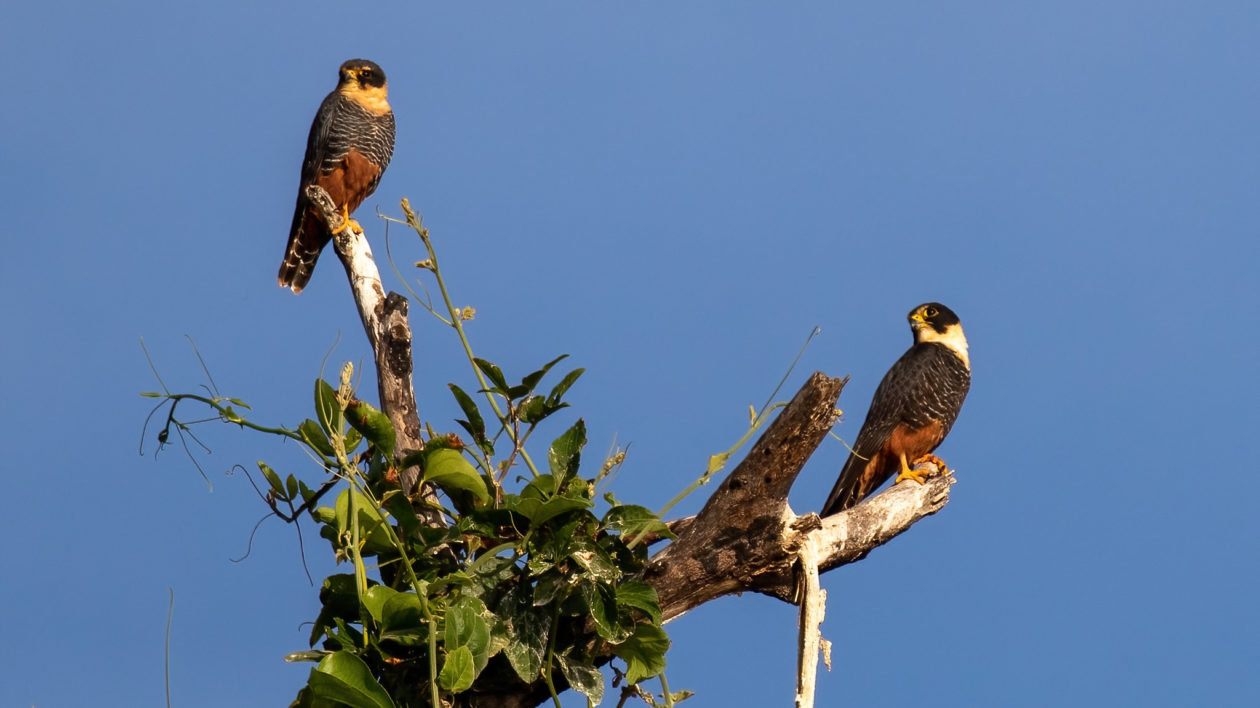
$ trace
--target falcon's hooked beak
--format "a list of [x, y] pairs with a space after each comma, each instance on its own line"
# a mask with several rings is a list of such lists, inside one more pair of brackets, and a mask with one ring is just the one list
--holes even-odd
[[917, 334], [920, 330], [930, 327], [922, 311], [921, 310], [917, 310], [909, 316], [912, 331]]

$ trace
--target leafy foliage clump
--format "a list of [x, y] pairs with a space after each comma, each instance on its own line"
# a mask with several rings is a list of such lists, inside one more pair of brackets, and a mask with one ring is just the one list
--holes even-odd
[[[422, 301], [423, 306], [458, 333], [480, 386], [484, 409], [459, 385], [448, 385], [463, 415], [459, 432], [427, 430], [421, 450], [400, 450], [390, 418], [355, 396], [352, 366], [346, 364], [336, 387], [321, 379], [315, 381], [314, 415], [293, 428], [260, 426], [240, 413], [250, 409], [242, 400], [217, 395], [149, 393], [170, 407], [157, 440], [166, 446], [174, 432], [186, 445], [192, 423], [215, 419], [301, 443], [327, 475], [315, 488], [292, 474], [283, 477], [263, 461], [256, 464], [267, 482], [266, 501], [274, 513], [290, 521], [313, 520], [335, 555], [350, 571], [329, 576], [320, 584], [321, 611], [311, 626], [310, 647], [286, 658], [316, 664], [293, 706], [416, 706], [467, 705], [473, 695], [534, 694], [559, 704], [557, 694], [570, 687], [584, 694], [591, 705], [601, 703], [606, 687], [600, 667], [611, 662], [618, 681], [653, 705], [654, 697], [636, 684], [663, 673], [668, 645], [655, 590], [640, 578], [648, 558], [644, 536], [671, 536], [655, 512], [622, 502], [600, 488], [625, 457], [620, 451], [591, 472], [581, 461], [588, 434], [580, 418], [549, 444], [543, 469], [531, 460], [525, 445], [541, 424], [569, 404], [563, 399], [584, 371], [573, 369], [544, 394], [538, 387], [563, 355], [511, 385], [499, 366], [473, 355], [462, 325], [473, 311], [452, 306], [428, 236], [404, 202], [404, 209], [429, 251], [430, 259], [417, 264], [438, 278], [448, 317]], [[209, 418], [185, 423], [175, 411], [184, 402], [198, 402], [213, 411]], [[413, 494], [399, 487], [402, 471], [419, 469], [421, 484]], [[685, 696], [665, 691], [666, 704]], [[511, 492], [503, 483], [514, 472]]]
[[[326, 578], [320, 592], [323, 608], [312, 629], [311, 644], [321, 649], [293, 657], [320, 661], [298, 705], [319, 705], [318, 698], [342, 700], [325, 690], [329, 674], [348, 686], [378, 678], [397, 705], [423, 705], [437, 695], [469, 692], [484, 675], [479, 691], [505, 690], [542, 681], [555, 690], [555, 672], [594, 703], [601, 701], [605, 682], [597, 667], [614, 654], [624, 660], [627, 681], [634, 683], [661, 673], [667, 646], [654, 589], [636, 579], [647, 559], [645, 546], [629, 542], [644, 531], [668, 532], [651, 511], [604, 496], [608, 509], [597, 515], [596, 491], [608, 465], [591, 478], [580, 474], [581, 451], [586, 443], [585, 423], [580, 419], [548, 446], [548, 471], [532, 476], [516, 494], [503, 491], [487, 463], [494, 448], [469, 397], [452, 387], [469, 421], [462, 421], [477, 445], [474, 452], [455, 434], [431, 435], [424, 449], [399, 460], [368, 434], [355, 435], [374, 416], [386, 442], [388, 419], [372, 410], [352, 425], [353, 400], [342, 408], [328, 383], [317, 383], [317, 400], [332, 414], [320, 416], [313, 445], [331, 447], [338, 458], [357, 453], [356, 442], [367, 441], [366, 450], [356, 455], [354, 479], [332, 505], [311, 512], [338, 557], [354, 563], [356, 572]], [[508, 407], [509, 422], [533, 426], [562, 405], [561, 397], [581, 372], [566, 377], [545, 399], [531, 393], [547, 369], [528, 375], [519, 386], [507, 387], [495, 366], [479, 361]], [[396, 486], [398, 468], [419, 464], [423, 480], [440, 488], [447, 503], [437, 507], [450, 524], [437, 529], [420, 523], [410, 499]], [[289, 490], [273, 478], [271, 494], [280, 500]], [[380, 582], [366, 578], [369, 561], [379, 572]]]
[[[635, 541], [644, 534], [670, 535], [658, 516], [642, 506], [623, 504], [599, 487], [625, 455], [614, 455], [591, 476], [583, 476], [581, 456], [587, 442], [585, 422], [579, 419], [547, 447], [548, 470], [531, 474], [516, 493], [505, 491], [500, 482], [509, 461], [494, 465], [495, 444], [474, 401], [457, 386], [450, 386], [467, 419], [458, 422], [476, 444], [469, 446], [456, 433], [430, 433], [423, 449], [400, 456], [388, 417], [353, 395], [350, 365], [345, 366], [338, 390], [320, 378], [315, 385], [315, 415], [292, 429], [254, 426], [235, 409], [249, 407], [238, 399], [157, 393], [172, 404], [160, 441], [167, 442], [172, 431], [189, 432], [175, 415], [176, 405], [190, 399], [213, 407], [223, 421], [249, 426], [301, 442], [332, 477], [318, 489], [290, 474], [284, 479], [263, 461], [257, 464], [268, 485], [266, 501], [280, 515], [293, 521], [304, 515], [316, 522], [338, 560], [349, 563], [354, 571], [325, 577], [320, 588], [321, 611], [310, 633], [311, 650], [290, 654], [288, 660], [317, 662], [295, 706], [370, 706], [441, 705], [462, 692], [516, 692], [540, 681], [555, 696], [558, 684], [582, 691], [593, 705], [601, 702], [606, 684], [598, 667], [617, 657], [625, 665], [616, 669], [630, 685], [662, 673], [668, 644], [654, 588], [638, 579], [647, 560], [646, 545]], [[497, 367], [481, 359], [476, 362], [493, 384], [483, 392], [501, 397], [507, 411], [499, 436], [513, 424], [528, 431], [567, 404], [561, 399], [582, 372], [575, 369], [543, 397], [533, 391], [556, 360], [510, 387]], [[442, 495], [406, 494], [399, 486], [399, 470], [418, 465], [423, 483], [439, 489]], [[438, 513], [444, 524], [427, 525], [417, 511]], [[330, 506], [317, 506], [327, 490], [342, 487]]]

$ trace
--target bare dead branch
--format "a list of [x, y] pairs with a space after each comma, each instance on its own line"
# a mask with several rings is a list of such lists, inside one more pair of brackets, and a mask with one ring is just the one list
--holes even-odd
[[722, 483], [694, 520], [673, 543], [655, 555], [644, 577], [657, 588], [664, 617], [669, 620], [702, 603], [722, 595], [757, 588], [758, 577], [769, 572], [773, 577], [791, 576], [797, 550], [784, 549], [785, 529], [794, 518], [787, 506], [787, 494], [797, 475], [836, 420], [836, 402], [846, 381], [815, 373], [768, 427], [743, 460]]
[[678, 528], [679, 538], [654, 556], [645, 577], [657, 590], [665, 620], [674, 619], [690, 609], [722, 595], [754, 590], [797, 605], [799, 601], [798, 553], [807, 535], [819, 548], [819, 571], [825, 571], [859, 560], [947, 503], [952, 477], [935, 476], [922, 485], [903, 483], [845, 512], [821, 520], [813, 513], [797, 517], [787, 505], [787, 493], [803, 466], [834, 422], [836, 401], [845, 382], [815, 372], [692, 521]]
[[810, 537], [803, 543], [799, 554], [801, 569], [800, 606], [798, 642], [798, 667], [797, 688], [795, 702], [796, 708], [813, 708], [821, 637], [819, 627], [824, 618], [825, 606], [825, 591], [820, 588], [818, 561], [818, 544], [816, 538]]
[[[368, 241], [362, 233], [348, 227], [337, 234], [344, 221], [326, 191], [317, 185], [306, 187], [306, 196], [318, 209], [334, 234], [334, 246], [346, 272], [354, 299], [373, 353], [381, 408], [394, 426], [398, 451], [404, 455], [422, 448], [421, 427], [415, 399], [413, 382], [412, 333], [409, 325], [407, 300], [396, 293], [385, 293]], [[400, 472], [402, 490], [414, 494], [419, 481], [419, 469], [414, 467]]]
[[930, 462], [923, 465], [933, 470], [934, 475], [925, 484], [904, 483], [898, 484], [844, 512], [822, 519], [822, 528], [814, 533], [822, 552], [819, 562], [820, 571], [827, 571], [865, 558], [873, 549], [885, 544], [908, 529], [916, 522], [941, 510], [948, 501], [951, 487], [956, 481], [952, 474], [941, 476], [935, 466]]

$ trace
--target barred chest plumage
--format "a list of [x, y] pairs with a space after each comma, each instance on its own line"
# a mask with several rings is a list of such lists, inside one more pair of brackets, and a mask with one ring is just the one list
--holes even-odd
[[392, 157], [395, 141], [395, 119], [391, 110], [381, 115], [368, 110], [358, 103], [341, 95], [330, 131], [327, 151], [320, 165], [321, 171], [327, 172], [337, 168], [350, 150], [356, 150], [373, 163], [379, 166], [382, 173], [386, 169]]

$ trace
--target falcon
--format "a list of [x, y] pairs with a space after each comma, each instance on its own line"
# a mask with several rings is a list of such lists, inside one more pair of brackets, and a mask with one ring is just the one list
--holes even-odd
[[380, 66], [366, 59], [352, 59], [340, 65], [338, 86], [322, 102], [311, 126], [302, 167], [296, 206], [285, 255], [279, 270], [278, 283], [298, 294], [307, 285], [321, 251], [333, 235], [320, 213], [305, 196], [306, 188], [313, 184], [324, 188], [345, 219], [338, 232], [348, 228], [363, 231], [349, 216], [376, 188], [392, 156], [395, 138], [395, 119], [388, 102], [386, 77]]
[[838, 480], [821, 512], [821, 516], [832, 515], [853, 507], [877, 489], [895, 472], [900, 471], [896, 482], [910, 479], [922, 484], [928, 473], [912, 466], [930, 459], [944, 472], [945, 463], [931, 454], [944, 439], [956, 420], [970, 385], [970, 371], [968, 347], [959, 318], [951, 309], [938, 303], [926, 303], [915, 308], [908, 316], [915, 343], [889, 370], [875, 391], [869, 411]]

